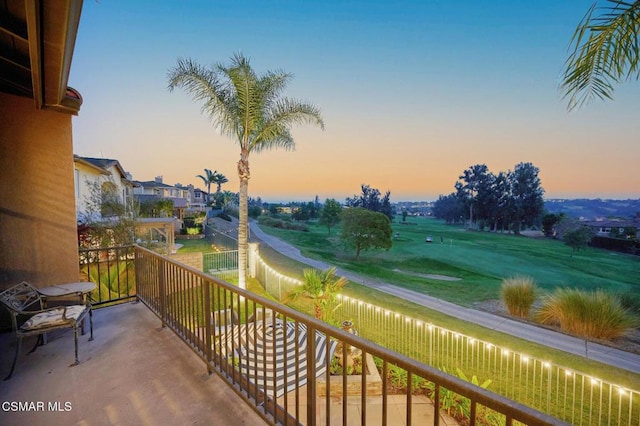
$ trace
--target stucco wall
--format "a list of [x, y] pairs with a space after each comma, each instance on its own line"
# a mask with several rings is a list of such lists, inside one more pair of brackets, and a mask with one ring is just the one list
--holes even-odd
[[77, 281], [79, 276], [74, 186], [74, 175], [71, 115], [35, 109], [33, 100], [0, 93], [0, 289], [26, 279], [39, 287], [57, 283]]
[[[76, 213], [78, 221], [85, 221], [85, 217], [88, 213], [88, 203], [92, 198], [91, 185], [97, 184], [99, 188], [102, 182], [102, 176], [95, 169], [85, 165], [84, 164], [74, 163], [75, 173], [74, 179], [76, 203]], [[95, 218], [96, 220], [100, 218]]]
[[203, 254], [200, 252], [195, 252], [191, 253], [172, 254], [170, 257], [174, 260], [181, 263], [194, 268], [199, 271], [203, 271]]

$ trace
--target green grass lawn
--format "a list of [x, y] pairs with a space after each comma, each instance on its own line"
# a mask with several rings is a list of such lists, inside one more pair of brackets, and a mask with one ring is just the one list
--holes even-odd
[[202, 238], [203, 239], [195, 239], [191, 240], [185, 239], [176, 240], [176, 243], [182, 245], [177, 252], [180, 253], [184, 253], [201, 252], [206, 253], [214, 251], [211, 244], [206, 239]]
[[[309, 232], [303, 232], [264, 227], [263, 230], [295, 245], [306, 256], [323, 260], [336, 266], [466, 306], [471, 306], [475, 302], [498, 298], [502, 279], [512, 276], [525, 275], [534, 278], [538, 286], [547, 292], [561, 285], [589, 290], [600, 289], [616, 293], [640, 291], [640, 257], [591, 248], [575, 253], [560, 241], [486, 232], [467, 231], [458, 226], [449, 226], [439, 220], [428, 218], [408, 218], [406, 225], [397, 220], [393, 225], [393, 232], [399, 234], [389, 251], [371, 251], [361, 253], [360, 259], [355, 260], [355, 252], [344, 250], [339, 239], [339, 226], [332, 230], [332, 235], [328, 236], [325, 227], [309, 223]], [[427, 278], [428, 274], [445, 275], [462, 279], [458, 281], [446, 281]], [[433, 242], [425, 243], [426, 236], [432, 236]]]
[[[394, 232], [400, 233], [390, 251], [363, 252], [359, 260], [355, 260], [354, 253], [344, 251], [339, 242], [339, 226], [329, 237], [325, 227], [309, 224], [310, 232], [291, 231], [262, 227], [264, 231], [290, 242], [300, 248], [303, 254], [374, 278], [378, 278], [457, 303], [469, 305], [477, 301], [497, 298], [502, 278], [514, 275], [529, 275], [535, 278], [539, 286], [547, 290], [563, 284], [584, 288], [607, 288], [613, 291], [640, 290], [638, 274], [640, 270], [640, 258], [590, 248], [574, 255], [570, 248], [557, 241], [483, 232], [464, 231], [459, 227], [445, 225], [440, 221], [427, 218], [408, 218], [412, 225], [393, 224]], [[629, 372], [588, 360], [456, 319], [394, 296], [355, 283], [351, 283], [343, 289], [343, 294], [452, 330], [508, 348], [515, 349], [556, 364], [571, 367], [588, 374], [635, 389], [640, 389], [640, 376]], [[301, 279], [303, 270], [308, 266], [282, 255], [266, 245], [260, 245], [260, 256], [271, 266], [284, 275]], [[202, 240], [183, 240], [187, 244], [178, 252], [193, 251], [211, 252], [210, 246]], [[313, 316], [312, 304], [303, 297], [289, 305]], [[412, 274], [439, 274], [462, 278], [458, 282], [427, 279]], [[434, 238], [432, 243], [423, 242], [428, 234]], [[258, 285], [251, 291], [262, 290]], [[445, 242], [440, 244], [440, 235]], [[393, 268], [404, 272], [393, 272]]]

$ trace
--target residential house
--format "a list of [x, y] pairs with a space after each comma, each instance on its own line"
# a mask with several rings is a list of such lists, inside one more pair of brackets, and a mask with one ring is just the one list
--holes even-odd
[[617, 238], [626, 238], [629, 230], [639, 238], [640, 223], [637, 221], [608, 219], [606, 220], [600, 220], [584, 222], [584, 225], [589, 226], [592, 230], [595, 236]]
[[76, 214], [78, 222], [89, 222], [99, 220], [113, 212], [106, 211], [100, 203], [110, 197], [115, 197], [114, 201], [124, 206], [124, 214], [130, 217], [133, 213], [133, 186], [119, 160], [99, 158], [94, 158], [74, 156], [74, 173], [76, 208]]
[[207, 197], [207, 193], [201, 189], [195, 188], [192, 193], [191, 206], [191, 207], [195, 209], [200, 208], [204, 208], [207, 204], [208, 202]]
[[152, 181], [133, 181], [133, 192], [134, 196], [139, 202], [152, 201], [163, 199], [168, 199], [173, 202], [174, 210], [174, 216], [179, 219], [183, 219], [184, 215], [186, 209], [190, 208], [193, 189], [192, 184], [186, 187], [179, 184], [173, 186], [163, 183], [163, 176], [158, 176]]

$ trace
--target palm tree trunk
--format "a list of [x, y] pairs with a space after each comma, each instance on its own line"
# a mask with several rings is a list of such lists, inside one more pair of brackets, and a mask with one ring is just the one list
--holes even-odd
[[248, 157], [248, 152], [241, 152], [241, 158], [238, 164], [238, 171], [240, 183], [239, 188], [239, 214], [238, 237], [238, 284], [241, 289], [246, 289], [247, 266], [248, 242], [248, 234], [247, 230], [248, 222], [248, 186], [250, 175]]

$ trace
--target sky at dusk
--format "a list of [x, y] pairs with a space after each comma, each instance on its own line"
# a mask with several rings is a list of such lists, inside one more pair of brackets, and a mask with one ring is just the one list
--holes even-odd
[[633, 80], [617, 86], [613, 101], [592, 103], [577, 111], [569, 112], [558, 88], [571, 36], [593, 0], [531, 1], [191, 1], [137, 1], [85, 0], [68, 84], [81, 92], [84, 101], [78, 117], [74, 118], [74, 152], [80, 156], [116, 158], [135, 180], [145, 181], [162, 174], [165, 183], [193, 184], [206, 190], [198, 176], [206, 168], [224, 173], [230, 181], [222, 188], [237, 192], [239, 148], [235, 141], [220, 135], [195, 103], [181, 88], [169, 93], [167, 74], [180, 57], [191, 58], [205, 66], [227, 62], [236, 51], [246, 55], [256, 71], [283, 70], [294, 75], [285, 95], [314, 103], [321, 109], [326, 128], [293, 127], [296, 150], [252, 153], [249, 195], [271, 202], [335, 198], [339, 201], [358, 192], [363, 183], [391, 193], [391, 201], [430, 200], [452, 192], [458, 176], [471, 165], [485, 163], [493, 173], [513, 169], [518, 162], [530, 162], [539, 168], [546, 198], [640, 198], [640, 82]]

